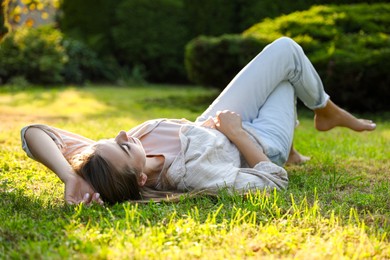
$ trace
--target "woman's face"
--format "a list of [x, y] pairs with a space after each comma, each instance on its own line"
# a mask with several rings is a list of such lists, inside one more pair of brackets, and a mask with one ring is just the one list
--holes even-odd
[[105, 140], [101, 140], [97, 143], [98, 147], [99, 154], [103, 157], [113, 165], [119, 170], [123, 169], [126, 167], [134, 168], [141, 173], [144, 171], [146, 160], [146, 155], [143, 147], [140, 141], [136, 138], [128, 137], [125, 131], [120, 131], [118, 135], [113, 139]]

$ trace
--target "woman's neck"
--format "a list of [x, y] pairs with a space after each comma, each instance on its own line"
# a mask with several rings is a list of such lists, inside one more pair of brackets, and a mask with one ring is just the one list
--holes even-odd
[[147, 179], [145, 185], [149, 187], [155, 186], [157, 183], [157, 181], [162, 170], [164, 165], [165, 159], [163, 156], [159, 155], [159, 156], [146, 157], [146, 163], [145, 167], [144, 172], [147, 176]]

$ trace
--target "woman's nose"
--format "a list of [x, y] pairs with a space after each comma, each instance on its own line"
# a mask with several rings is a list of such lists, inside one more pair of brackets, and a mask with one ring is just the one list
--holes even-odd
[[120, 142], [127, 142], [128, 140], [128, 138], [126, 132], [122, 130], [122, 132], [121, 130], [115, 139], [115, 141]]

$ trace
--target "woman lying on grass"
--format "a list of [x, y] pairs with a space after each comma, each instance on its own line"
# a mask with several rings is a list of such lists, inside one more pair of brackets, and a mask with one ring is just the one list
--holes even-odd
[[321, 80], [300, 46], [291, 39], [283, 37], [270, 44], [241, 71], [204, 113], [199, 116], [195, 122], [184, 120], [159, 119], [148, 121], [126, 132], [122, 131], [113, 139], [94, 141], [69, 132], [45, 125], [31, 125], [21, 129], [23, 148], [30, 157], [42, 163], [54, 172], [65, 184], [65, 201], [70, 204], [98, 202], [114, 203], [129, 200], [144, 200], [163, 197], [173, 192], [203, 191], [214, 192], [222, 188], [243, 192], [254, 189], [282, 189], [287, 187], [288, 181], [287, 172], [281, 167], [287, 163], [300, 163], [309, 159], [293, 149], [292, 143], [296, 119], [295, 100], [297, 96], [306, 106], [314, 111], [315, 127], [320, 131], [326, 131], [338, 126], [346, 127], [356, 131], [374, 130], [376, 125], [370, 121], [356, 118], [333, 103], [324, 91]]

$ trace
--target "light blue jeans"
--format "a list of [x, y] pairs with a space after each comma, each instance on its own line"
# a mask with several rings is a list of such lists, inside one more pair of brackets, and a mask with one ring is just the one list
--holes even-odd
[[314, 109], [325, 107], [329, 97], [325, 92], [319, 76], [299, 45], [290, 38], [283, 37], [270, 44], [240, 71], [223, 91], [202, 115], [197, 118], [196, 122], [202, 122], [215, 115], [217, 111], [229, 110], [240, 114], [245, 126], [254, 129], [265, 150], [266, 155], [276, 164], [283, 165], [288, 158], [293, 139], [296, 122], [296, 96], [309, 108]]

